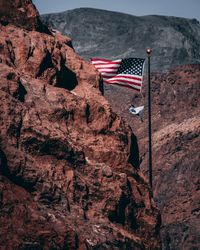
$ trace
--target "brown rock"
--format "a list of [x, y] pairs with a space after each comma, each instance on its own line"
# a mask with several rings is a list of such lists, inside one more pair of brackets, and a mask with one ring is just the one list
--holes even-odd
[[0, 0], [0, 23], [4, 25], [11, 24], [12, 24], [19, 27], [24, 28], [28, 30], [35, 30], [40, 32], [44, 32], [50, 34], [50, 32], [46, 26], [41, 22], [39, 14], [37, 10], [33, 4], [31, 0]]
[[[200, 112], [199, 108], [200, 104], [200, 65], [186, 65], [172, 69], [169, 73], [161, 74], [152, 74], [152, 110], [153, 144], [153, 174], [154, 196], [157, 204], [161, 210], [162, 218], [162, 233], [163, 249], [198, 249], [200, 244], [199, 237], [200, 228], [199, 219], [200, 200], [199, 185], [200, 175], [199, 166], [200, 156], [199, 152], [200, 144]], [[127, 112], [132, 102], [135, 106], [140, 105], [147, 104], [146, 91], [147, 82], [145, 79], [144, 84], [143, 97], [131, 94], [130, 92], [123, 89], [112, 88], [106, 90], [106, 96], [111, 101], [113, 109], [126, 119], [135, 131], [138, 138], [143, 171], [147, 176], [148, 156], [148, 148], [147, 107], [143, 124], [137, 116], [133, 116]], [[126, 104], [123, 100], [127, 100]]]
[[160, 249], [160, 240], [159, 236], [160, 220], [159, 213], [153, 201], [152, 196], [145, 178], [139, 169], [139, 159], [137, 142], [129, 126], [111, 110], [110, 106], [99, 90], [99, 78], [93, 66], [83, 61], [70, 46], [72, 42], [67, 37], [63, 37], [58, 33], [50, 35], [24, 30], [11, 24], [0, 26], [0, 150], [0, 248], [7, 249], [77, 249], [81, 250], [96, 249]]

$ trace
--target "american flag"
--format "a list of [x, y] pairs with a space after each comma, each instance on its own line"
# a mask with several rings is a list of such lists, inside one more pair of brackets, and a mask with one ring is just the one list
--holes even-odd
[[104, 83], [108, 84], [112, 84], [128, 88], [130, 88], [138, 92], [140, 92], [142, 87], [142, 81], [144, 65], [145, 59], [137, 58], [130, 58], [114, 60], [109, 60], [97, 58], [92, 58], [91, 61], [93, 65], [94, 63], [95, 68], [100, 72], [103, 79]]

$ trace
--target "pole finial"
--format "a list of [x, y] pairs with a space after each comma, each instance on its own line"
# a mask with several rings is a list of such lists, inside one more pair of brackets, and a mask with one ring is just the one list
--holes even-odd
[[151, 55], [152, 51], [152, 49], [151, 48], [147, 48], [146, 51], [146, 52], [148, 55], [149, 57]]

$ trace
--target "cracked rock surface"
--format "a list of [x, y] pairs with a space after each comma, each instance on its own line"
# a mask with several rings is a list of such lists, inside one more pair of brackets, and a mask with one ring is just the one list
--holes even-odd
[[[198, 249], [200, 245], [200, 241], [199, 237], [200, 227], [199, 221], [200, 215], [200, 173], [199, 168], [200, 156], [199, 152], [200, 144], [200, 65], [184, 65], [172, 69], [168, 72], [164, 74], [157, 73], [153, 74], [151, 79], [152, 85], [152, 141], [153, 163], [153, 184], [154, 196], [156, 203], [160, 209], [162, 218], [162, 225], [161, 232], [163, 249]], [[147, 108], [145, 108], [144, 120], [143, 124], [138, 117], [132, 115], [127, 111], [132, 103], [136, 106], [144, 105], [148, 107], [146, 94], [147, 92], [147, 82], [145, 78], [143, 86], [143, 95], [139, 96], [122, 89], [109, 87], [105, 93], [111, 104], [112, 108], [130, 124], [138, 139], [139, 148], [141, 159], [141, 168], [144, 174], [148, 175], [148, 120]]]
[[155, 205], [146, 180], [139, 168], [139, 157], [137, 139], [128, 125], [118, 116], [113, 112], [109, 104], [99, 90], [99, 76], [92, 65], [88, 64], [77, 55], [71, 45], [71, 40], [56, 33], [48, 34], [34, 29], [30, 30], [20, 26], [17, 20], [4, 22], [0, 25], [0, 175], [0, 249], [77, 249], [81, 250], [96, 249], [160, 249], [160, 215]]

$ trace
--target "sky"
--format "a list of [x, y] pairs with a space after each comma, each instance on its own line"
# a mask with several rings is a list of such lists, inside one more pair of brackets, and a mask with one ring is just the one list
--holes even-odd
[[155, 14], [156, 15], [161, 15], [182, 17], [189, 18], [195, 18], [200, 21], [200, 0], [84, 0], [39, 0], [32, 0], [41, 14], [47, 13], [51, 13], [60, 12], [72, 9], [83, 7], [88, 7], [108, 10], [120, 12], [138, 16], [149, 15]]

